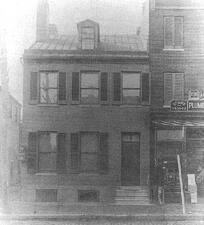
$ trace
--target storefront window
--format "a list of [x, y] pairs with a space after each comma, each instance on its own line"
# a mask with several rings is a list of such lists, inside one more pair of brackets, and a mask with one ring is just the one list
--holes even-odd
[[161, 141], [174, 140], [179, 140], [183, 139], [183, 131], [181, 130], [158, 130], [157, 133], [157, 141]]

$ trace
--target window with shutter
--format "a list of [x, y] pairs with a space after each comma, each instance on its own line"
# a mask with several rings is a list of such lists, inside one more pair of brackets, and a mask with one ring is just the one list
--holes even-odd
[[66, 135], [64, 133], [60, 133], [58, 134], [58, 138], [57, 145], [58, 143], [57, 156], [57, 169], [58, 173], [66, 173]]
[[182, 73], [165, 73], [164, 76], [164, 106], [168, 106], [168, 108], [171, 104], [171, 101], [176, 100], [183, 100], [184, 96], [184, 74]]
[[83, 104], [98, 104], [99, 100], [99, 73], [97, 72], [82, 72], [81, 75], [81, 87], [80, 93], [81, 91], [81, 97], [80, 102]]
[[81, 166], [80, 164], [81, 171], [88, 172], [96, 172], [98, 168], [97, 167], [97, 156], [99, 144], [98, 135], [98, 133], [92, 132], [83, 132], [80, 134], [80, 138], [81, 160]]
[[175, 25], [175, 29], [174, 27], [175, 31], [174, 44], [175, 48], [179, 48], [178, 49], [183, 47], [183, 17], [175, 17], [174, 21]]
[[39, 172], [49, 172], [56, 171], [57, 167], [57, 133], [55, 132], [39, 132], [38, 139], [39, 139], [38, 146], [38, 168]]
[[174, 30], [173, 28], [174, 24], [173, 17], [164, 17], [164, 44], [165, 48], [173, 48], [173, 44]]
[[122, 98], [123, 104], [140, 104], [141, 102], [141, 75], [140, 73], [132, 72], [123, 72], [122, 75]]
[[90, 173], [88, 172], [101, 173], [107, 173], [108, 171], [108, 134], [106, 133], [90, 132], [81, 132], [79, 133], [72, 133], [71, 136], [71, 167], [74, 173], [75, 172], [83, 172]]
[[100, 85], [101, 83], [100, 91], [101, 103], [107, 103], [108, 99], [108, 73], [103, 72], [102, 74], [101, 72], [101, 81]]
[[167, 49], [182, 49], [183, 47], [183, 17], [177, 16], [178, 17], [170, 16], [168, 17], [164, 17], [164, 48]]
[[71, 136], [71, 168], [73, 171], [74, 172], [79, 172], [80, 166], [80, 143], [79, 134], [77, 133], [72, 133]]
[[150, 80], [149, 73], [143, 73], [142, 76], [142, 103], [145, 104], [149, 104], [150, 98]]
[[29, 174], [32, 174], [36, 172], [37, 166], [37, 160], [36, 162], [37, 156], [36, 158], [37, 154], [37, 133], [35, 132], [30, 132], [28, 136], [28, 144], [27, 161], [27, 170]]
[[113, 102], [116, 103], [120, 103], [121, 99], [121, 74], [119, 73], [113, 73]]
[[58, 72], [42, 71], [40, 73], [40, 103], [45, 104], [57, 104], [58, 100]]
[[66, 104], [66, 99], [67, 98], [66, 94], [67, 96], [66, 91], [66, 73], [64, 72], [60, 72], [59, 75], [58, 90], [58, 100], [59, 104]]
[[98, 169], [100, 173], [107, 173], [108, 171], [109, 160], [108, 157], [108, 133], [100, 133], [100, 144], [98, 156]]
[[38, 100], [38, 73], [36, 72], [31, 72], [30, 77], [30, 102], [34, 104], [37, 104]]
[[79, 72], [73, 72], [72, 75], [72, 103], [75, 104], [79, 103], [79, 93], [80, 95], [79, 90], [80, 92], [79, 83], [79, 77], [80, 79], [79, 74]]

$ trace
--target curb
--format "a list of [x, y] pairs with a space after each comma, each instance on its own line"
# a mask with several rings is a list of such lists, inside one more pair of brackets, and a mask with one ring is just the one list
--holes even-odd
[[167, 214], [163, 215], [159, 214], [147, 214], [129, 215], [125, 215], [103, 214], [99, 215], [89, 214], [91, 215], [85, 214], [60, 214], [56, 215], [48, 214], [40, 214], [36, 215], [34, 214], [20, 215], [15, 215], [3, 214], [5, 215], [0, 215], [0, 221], [6, 220], [7, 221], [59, 221], [74, 220], [81, 221], [100, 220], [104, 220], [102, 221], [110, 220], [117, 221], [117, 220], [121, 221], [125, 220], [126, 221], [204, 221], [204, 215], [202, 214], [197, 214], [192, 215], [185, 214], [187, 215], [179, 214]]

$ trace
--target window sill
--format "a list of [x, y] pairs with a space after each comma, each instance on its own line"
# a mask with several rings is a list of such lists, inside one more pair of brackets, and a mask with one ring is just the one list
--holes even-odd
[[183, 49], [170, 49], [164, 48], [163, 51], [169, 51], [176, 52], [174, 51], [178, 52], [176, 51], [182, 52], [185, 50]]
[[97, 176], [102, 175], [98, 172], [80, 172], [79, 175], [82, 176]]
[[140, 105], [128, 104], [121, 104], [120, 107], [123, 108], [127, 108], [128, 107], [133, 108], [131, 107], [138, 108], [148, 107], [151, 105], [149, 104], [144, 104], [146, 105], [138, 104]]
[[55, 172], [39, 172], [34, 175], [49, 175], [47, 176], [57, 175], [57, 173]]
[[57, 104], [42, 104], [38, 103], [38, 106], [43, 107], [59, 107], [59, 105]]

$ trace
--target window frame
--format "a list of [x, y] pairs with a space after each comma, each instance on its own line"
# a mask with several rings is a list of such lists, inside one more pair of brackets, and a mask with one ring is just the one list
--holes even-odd
[[[121, 101], [123, 105], [137, 105], [135, 106], [141, 105], [142, 91], [142, 73], [138, 71], [122, 71], [121, 74]], [[123, 85], [123, 74], [135, 74], [139, 75], [139, 88], [124, 88]], [[139, 102], [137, 103], [126, 103], [124, 102], [124, 98], [123, 91], [125, 90], [139, 90]]]
[[[164, 16], [163, 19], [163, 49], [166, 50], [175, 50], [180, 51], [184, 50], [184, 16]], [[180, 46], [176, 46], [175, 43], [175, 31], [176, 27], [175, 18], [181, 18], [182, 20], [182, 38], [181, 36], [182, 41], [182, 45]], [[173, 22], [172, 29], [172, 46], [169, 46], [165, 44], [166, 42], [165, 36], [166, 32], [166, 28], [165, 23], [168, 18], [172, 19], [172, 24]]]
[[[51, 70], [43, 70], [39, 71], [39, 104], [44, 105], [57, 105], [59, 102], [58, 98], [59, 96], [59, 71]], [[41, 86], [41, 73], [46, 73], [46, 86], [47, 86], [48, 82], [48, 77], [49, 73], [56, 73], [57, 79], [57, 83], [55, 88], [53, 87], [50, 88], [50, 87], [46, 87], [46, 99], [47, 97], [46, 102], [41, 102], [41, 89], [44, 89]], [[56, 102], [53, 103], [49, 102], [48, 101], [48, 90], [49, 90], [52, 89], [56, 90], [56, 100], [57, 98]]]
[[[80, 71], [80, 76], [79, 80], [80, 84], [80, 104], [85, 105], [98, 105], [100, 100], [100, 71]], [[82, 75], [84, 74], [92, 74], [96, 75], [97, 73], [98, 77], [98, 87], [96, 88], [86, 88], [82, 87]], [[82, 90], [97, 90], [98, 92], [97, 102], [95, 103], [91, 102], [87, 102], [87, 103], [82, 101]]]
[[[84, 50], [91, 50], [95, 49], [95, 31], [94, 27], [90, 26], [83, 26], [81, 29], [81, 49]], [[93, 31], [92, 35], [93, 33], [93, 38], [91, 37], [84, 37], [83, 30], [86, 29], [90, 29]], [[84, 43], [86, 47], [87, 45], [85, 43], [86, 41], [90, 41], [92, 42], [93, 40], [93, 48], [88, 47], [90, 48], [85, 47], [84, 49]]]
[[[97, 164], [98, 164], [98, 157], [100, 146], [100, 133], [96, 131], [83, 131], [79, 132], [79, 137], [80, 145], [79, 143], [80, 153], [80, 172], [85, 173], [97, 173], [99, 172]], [[82, 152], [82, 148], [81, 143], [82, 143], [81, 139], [82, 141], [82, 136], [87, 134], [91, 134], [96, 135], [97, 139], [97, 147], [96, 151], [92, 152]], [[82, 168], [82, 154], [89, 155], [95, 155], [96, 157], [96, 169], [94, 170], [86, 170]]]
[[[37, 134], [37, 158], [36, 156], [37, 160], [36, 159], [37, 163], [37, 172], [40, 173], [56, 173], [57, 171], [57, 162], [58, 146], [58, 132], [56, 131], [38, 131]], [[52, 133], [56, 134], [56, 150], [55, 152], [51, 151], [47, 152], [40, 152], [40, 145], [39, 147], [40, 141], [40, 135], [43, 134], [50, 134]], [[40, 167], [40, 154], [42, 154], [46, 155], [51, 153], [55, 153], [56, 168], [55, 169], [45, 170], [41, 170]]]
[[185, 86], [185, 73], [183, 72], [164, 72], [163, 75], [163, 88], [164, 86], [163, 91], [163, 107], [166, 108], [170, 108], [171, 106], [171, 102], [169, 105], [165, 104], [165, 74], [171, 74], [171, 77], [173, 74], [172, 81], [172, 97], [171, 101], [176, 100], [174, 97], [175, 95], [175, 75], [178, 74], [182, 75], [183, 77], [183, 98], [179, 100], [184, 100]]

